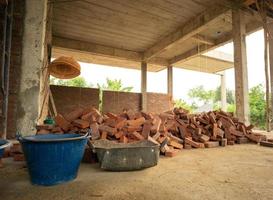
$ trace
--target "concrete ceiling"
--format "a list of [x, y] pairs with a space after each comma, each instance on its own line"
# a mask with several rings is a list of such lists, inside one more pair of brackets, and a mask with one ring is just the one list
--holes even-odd
[[[193, 64], [198, 62], [198, 66], [207, 66], [208, 62], [212, 63], [209, 72], [216, 72], [229, 66], [227, 63], [218, 59], [206, 58], [202, 54], [218, 47], [232, 40], [232, 23], [230, 7], [227, 0], [220, 1], [216, 0], [141, 0], [132, 1], [130, 0], [102, 0], [66, 1], [54, 0], [53, 2], [53, 25], [52, 29], [53, 33], [53, 56], [64, 55], [71, 55], [80, 61], [113, 66], [117, 66], [136, 69], [140, 69], [140, 62], [144, 60], [148, 63], [148, 71], [158, 71], [163, 69], [170, 65], [200, 71], [205, 71]], [[247, 32], [250, 33], [260, 28], [261, 24], [254, 13], [245, 12], [246, 20]]]

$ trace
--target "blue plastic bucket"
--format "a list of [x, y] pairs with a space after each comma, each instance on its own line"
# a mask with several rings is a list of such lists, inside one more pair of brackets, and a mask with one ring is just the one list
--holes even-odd
[[84, 153], [85, 146], [89, 137], [88, 132], [86, 135], [72, 134], [62, 134], [60, 135], [56, 134], [34, 135], [36, 136], [19, 137], [18, 139], [22, 145], [23, 150], [26, 160], [32, 184], [48, 186], [62, 183], [76, 179], [79, 166]]
[[1, 159], [4, 153], [4, 149], [12, 144], [10, 142], [6, 140], [0, 139], [0, 157]]

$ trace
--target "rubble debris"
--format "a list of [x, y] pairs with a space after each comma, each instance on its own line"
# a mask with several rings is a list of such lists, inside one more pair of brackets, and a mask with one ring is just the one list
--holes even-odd
[[107, 113], [103, 114], [93, 107], [77, 108], [73, 111], [65, 115], [58, 114], [55, 118], [55, 127], [43, 125], [37, 127], [37, 134], [42, 134], [50, 132], [59, 134], [68, 133], [82, 133], [86, 132], [88, 128], [92, 128], [92, 140], [105, 139], [121, 143], [128, 143], [143, 140], [148, 140], [160, 145], [160, 149], [161, 153], [169, 157], [177, 156], [177, 152], [183, 149], [200, 148], [207, 148], [230, 145], [246, 143], [250, 141], [252, 142], [259, 143], [266, 140], [265, 136], [252, 131], [253, 125], [246, 126], [244, 123], [239, 122], [239, 120], [230, 113], [221, 111], [213, 111], [196, 114], [190, 114], [186, 109], [178, 108], [158, 114], [143, 112], [135, 112], [125, 109], [121, 114]]

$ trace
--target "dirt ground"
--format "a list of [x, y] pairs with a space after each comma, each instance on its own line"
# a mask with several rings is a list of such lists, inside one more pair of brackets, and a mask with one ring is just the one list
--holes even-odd
[[55, 200], [60, 199], [65, 200], [114, 199], [147, 199], [151, 200], [156, 199], [172, 200], [191, 199], [241, 199], [273, 199], [273, 148], [262, 147], [254, 144], [242, 144], [224, 148], [183, 150], [177, 157], [171, 158], [162, 157], [156, 167], [134, 172], [109, 172], [101, 170], [97, 164], [81, 164], [80, 170], [77, 179], [69, 183], [49, 187], [33, 186], [29, 181], [26, 168], [23, 168], [23, 163], [19, 163], [15, 164], [9, 160], [4, 159], [5, 167], [0, 170], [0, 200], [34, 200], [44, 199]]

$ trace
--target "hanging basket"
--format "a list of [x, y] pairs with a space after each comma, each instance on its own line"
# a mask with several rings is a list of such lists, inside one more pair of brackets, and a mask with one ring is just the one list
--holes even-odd
[[49, 71], [51, 75], [57, 78], [62, 79], [69, 79], [74, 78], [80, 75], [81, 68], [79, 63], [74, 59], [71, 57], [69, 57], [61, 56], [49, 64]]

